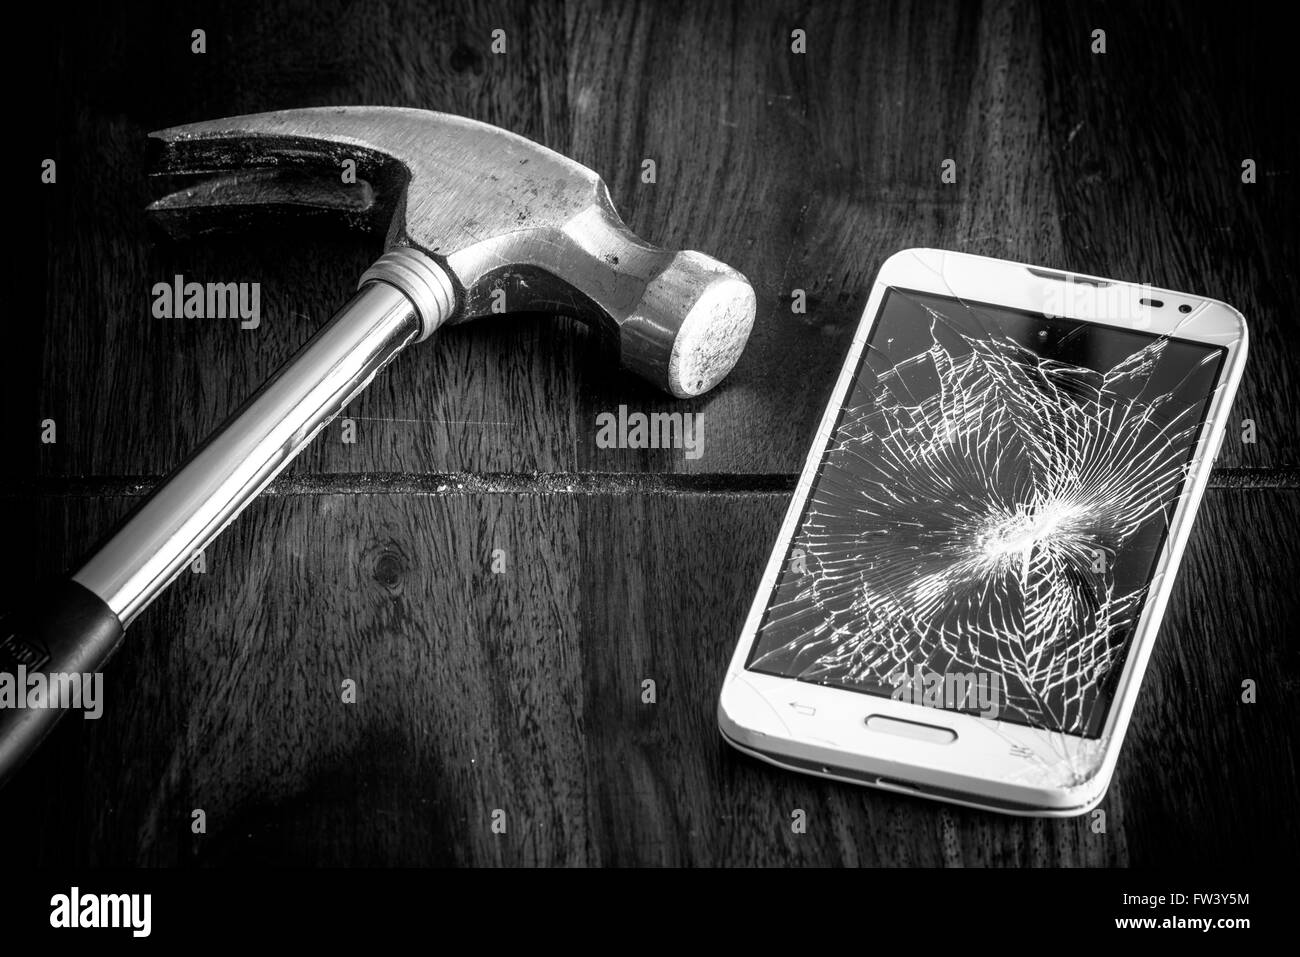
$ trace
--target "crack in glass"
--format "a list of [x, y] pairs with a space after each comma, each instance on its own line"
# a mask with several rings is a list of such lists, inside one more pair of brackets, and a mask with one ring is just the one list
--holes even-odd
[[[918, 668], [937, 675], [998, 675], [1003, 719], [1067, 734], [1097, 736], [1149, 586], [1154, 561], [1188, 470], [1219, 353], [1184, 349], [1169, 363], [1170, 338], [1143, 334], [1140, 347], [1109, 356], [1099, 368], [1061, 358], [1071, 336], [1107, 335], [1116, 331], [1073, 322], [1049, 350], [1002, 332], [991, 310], [962, 302], [941, 308], [934, 298], [890, 290], [911, 302], [928, 321], [928, 342], [908, 345], [893, 359], [893, 339], [867, 349], [868, 387], [850, 391], [789, 553], [807, 572], [784, 570], [748, 666], [755, 669], [887, 696]], [[1209, 389], [1184, 388], [1200, 368], [1211, 376]]]

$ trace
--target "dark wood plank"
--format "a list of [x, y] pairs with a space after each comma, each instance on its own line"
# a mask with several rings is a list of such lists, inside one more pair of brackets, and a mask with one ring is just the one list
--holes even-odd
[[[733, 752], [717, 736], [714, 714], [718, 685], [787, 499], [784, 495], [467, 495], [450, 492], [431, 496], [274, 496], [263, 499], [210, 551], [207, 575], [187, 575], [138, 621], [108, 677], [109, 707], [102, 721], [66, 723], [0, 799], [5, 819], [33, 822], [10, 840], [14, 858], [49, 864], [295, 863], [1041, 865], [1282, 863], [1300, 850], [1292, 803], [1299, 784], [1291, 745], [1300, 729], [1291, 694], [1300, 672], [1287, 625], [1300, 613], [1293, 584], [1300, 497], [1291, 492], [1214, 492], [1195, 529], [1113, 786], [1104, 802], [1106, 833], [1093, 833], [1091, 817], [1055, 822], [1004, 817], [787, 774]], [[59, 498], [6, 502], [8, 512], [31, 515], [21, 534], [57, 530], [44, 549], [50, 566], [127, 502]], [[808, 812], [808, 834], [792, 835], [788, 815], [798, 807]], [[348, 676], [359, 683], [356, 705], [342, 704], [339, 683]], [[208, 812], [208, 834], [188, 833], [193, 808]], [[1241, 704], [1240, 681], [1258, 681], [1259, 703]], [[491, 573], [491, 549], [506, 552], [506, 573]], [[491, 813], [507, 812], [507, 834], [492, 834]], [[640, 701], [645, 679], [656, 681], [657, 704]]]
[[[947, 247], [1164, 283], [1221, 296], [1247, 312], [1255, 344], [1238, 414], [1258, 421], [1259, 444], [1227, 443], [1221, 465], [1295, 465], [1297, 283], [1295, 141], [1281, 82], [1284, 37], [1260, 17], [1200, 20], [1167, 7], [1065, 13], [1027, 3], [929, 8], [905, 3], [745, 7], [691, 3], [672, 7], [585, 3], [412, 5], [294, 3], [250, 12], [243, 5], [102, 12], [57, 30], [44, 104], [63, 175], [44, 201], [49, 250], [45, 335], [28, 359], [41, 373], [37, 413], [61, 422], [60, 444], [38, 448], [37, 475], [156, 475], [168, 469], [292, 353], [340, 302], [377, 249], [376, 240], [294, 233], [173, 246], [150, 235], [141, 208], [158, 190], [145, 179], [144, 136], [149, 129], [183, 120], [290, 105], [376, 101], [443, 109], [502, 124], [569, 153], [602, 173], [632, 228], [659, 242], [702, 248], [743, 269], [757, 285], [760, 311], [752, 344], [732, 377], [710, 397], [678, 404], [616, 370], [586, 330], [569, 321], [519, 316], [450, 332], [399, 360], [350, 411], [361, 423], [356, 446], [329, 432], [293, 467], [308, 473], [608, 470], [785, 473], [797, 471], [879, 263], [909, 244]], [[262, 281], [266, 318], [255, 333], [224, 322], [152, 319], [150, 285], [180, 272], [192, 278]], [[704, 457], [690, 461], [678, 451], [597, 450], [595, 416], [625, 403], [640, 409], [704, 410], [711, 427]], [[1237, 180], [1240, 151], [1259, 152], [1261, 181], [1251, 190]], [[1110, 23], [1111, 53], [1097, 58], [1086, 51], [1092, 22]], [[189, 29], [208, 24], [209, 53], [188, 53]], [[509, 54], [486, 52], [494, 27], [508, 29]], [[958, 161], [958, 184], [941, 184], [938, 165], [947, 156]], [[809, 53], [789, 52], [792, 27], [808, 30]], [[808, 291], [808, 315], [790, 313], [791, 289]], [[657, 160], [658, 182], [640, 183], [641, 159]]]
[[[1043, 39], [1051, 108], [1046, 113], [1065, 241], [1060, 266], [1199, 293], [1226, 301], [1244, 313], [1250, 328], [1250, 354], [1220, 464], [1262, 467], [1300, 463], [1300, 345], [1295, 334], [1300, 295], [1300, 140], [1294, 124], [1281, 119], [1292, 107], [1292, 83], [1282, 76], [1294, 54], [1291, 40], [1266, 17], [1235, 6], [1093, 4], [1049, 5]], [[1092, 30], [1107, 29], [1107, 53], [1090, 53]], [[1255, 184], [1242, 183], [1242, 162], [1251, 157], [1258, 164]], [[1241, 420], [1255, 420], [1257, 442], [1242, 444]]]
[[[514, 317], [448, 332], [398, 360], [348, 412], [361, 424], [355, 446], [330, 429], [289, 472], [304, 480], [259, 502], [208, 551], [209, 573], [185, 576], [142, 616], [109, 674], [110, 711], [101, 722], [68, 721], [0, 799], [0, 818], [25, 822], [5, 845], [14, 860], [54, 865], [359, 864], [1281, 864], [1297, 854], [1295, 584], [1300, 499], [1294, 489], [1211, 492], [1194, 533], [1105, 812], [1108, 826], [1002, 818], [785, 774], [729, 751], [716, 736], [713, 711], [721, 675], [802, 458], [880, 261], [907, 245], [953, 248], [1205, 292], [1240, 307], [1251, 323], [1252, 354], [1234, 417], [1255, 419], [1260, 442], [1243, 446], [1233, 430], [1219, 464], [1258, 470], [1248, 481], [1294, 486], [1297, 461], [1298, 200], [1288, 35], [1263, 15], [1162, 4], [866, 4], [297, 2], [178, 4], [153, 9], [37, 10], [29, 38], [45, 71], [12, 106], [60, 169], [57, 187], [33, 187], [13, 234], [42, 238], [19, 251], [17, 300], [4, 354], [16, 381], [36, 379], [5, 412], [19, 437], [45, 416], [60, 423], [57, 445], [18, 443], [0, 460], [0, 516], [27, 568], [0, 584], [0, 606], [16, 601], [38, 576], [68, 569], [132, 502], [120, 478], [163, 474], [309, 337], [379, 250], [379, 239], [303, 231], [174, 245], [149, 232], [146, 131], [187, 120], [291, 106], [365, 102], [443, 109], [506, 126], [575, 157], [603, 174], [626, 221], [646, 239], [708, 251], [748, 273], [759, 295], [756, 334], [734, 375], [709, 397], [677, 404], [618, 371], [587, 330], [568, 320]], [[263, 283], [263, 326], [150, 318], [150, 285], [173, 276]], [[595, 416], [618, 407], [706, 412], [705, 455], [595, 448]], [[413, 492], [427, 472], [465, 475], [431, 494]], [[188, 53], [193, 27], [208, 29], [209, 53]], [[1259, 161], [1259, 183], [1239, 183], [1243, 156]], [[808, 54], [788, 51], [792, 28], [808, 30]], [[355, 706], [338, 701], [344, 677], [360, 682]], [[809, 812], [809, 833], [789, 833], [792, 809]], [[355, 495], [376, 472], [405, 480]], [[508, 30], [508, 55], [487, 50], [496, 27]], [[809, 313], [790, 313], [791, 289], [807, 290]], [[1259, 682], [1259, 704], [1239, 703], [1244, 679]], [[1095, 27], [1107, 29], [1108, 54], [1088, 52]], [[940, 183], [939, 163], [958, 161], [958, 184]], [[208, 834], [190, 833], [192, 809], [208, 812]], [[657, 183], [640, 182], [642, 159], [657, 161]], [[658, 704], [640, 703], [643, 680], [656, 681]], [[508, 813], [506, 835], [489, 830], [495, 808]], [[506, 575], [488, 567], [496, 547], [507, 552]], [[568, 483], [576, 472], [628, 474]], [[698, 475], [657, 486], [666, 472]]]

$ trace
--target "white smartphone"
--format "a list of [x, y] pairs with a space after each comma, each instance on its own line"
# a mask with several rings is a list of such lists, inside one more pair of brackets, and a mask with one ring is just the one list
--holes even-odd
[[1008, 813], [1051, 816], [1079, 815], [1099, 803], [1109, 783], [1184, 546], [1218, 448], [1248, 350], [1245, 320], [1233, 307], [1204, 297], [958, 253], [913, 248], [894, 255], [882, 265], [726, 675], [718, 707], [719, 729], [734, 747], [787, 769]]

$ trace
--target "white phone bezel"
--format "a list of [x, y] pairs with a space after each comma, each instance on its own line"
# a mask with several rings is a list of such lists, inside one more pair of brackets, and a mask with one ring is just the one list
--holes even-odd
[[[1181, 555], [1223, 435], [1224, 424], [1244, 365], [1248, 341], [1244, 317], [1223, 302], [1143, 285], [940, 250], [907, 249], [893, 255], [881, 266], [843, 367], [830, 398], [726, 674], [717, 709], [722, 735], [738, 749], [789, 769], [1009, 813], [1062, 816], [1084, 813], [1098, 803], [1109, 784]], [[803, 508], [887, 289], [908, 289], [1224, 346], [1226, 352], [1212, 400], [1134, 634], [1102, 736], [1088, 739], [751, 671], [744, 666]], [[868, 730], [864, 721], [871, 715], [951, 730], [958, 737], [949, 745]], [[1160, 308], [1141, 305], [1143, 298], [1162, 301]]]

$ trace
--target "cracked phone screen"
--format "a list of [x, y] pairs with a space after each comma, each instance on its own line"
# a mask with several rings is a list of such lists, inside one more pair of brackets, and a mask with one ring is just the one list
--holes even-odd
[[[1099, 737], [1216, 384], [1225, 349], [1199, 342], [889, 288], [833, 431], [749, 655], [750, 670], [887, 697], [915, 690], [907, 700], [1088, 738]], [[944, 695], [955, 686], [982, 693]]]

